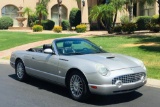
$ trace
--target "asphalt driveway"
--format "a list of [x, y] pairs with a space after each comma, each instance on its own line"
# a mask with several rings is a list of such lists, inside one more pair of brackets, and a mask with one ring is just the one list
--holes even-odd
[[93, 95], [87, 102], [83, 103], [72, 100], [69, 96], [68, 91], [64, 88], [50, 83], [33, 78], [29, 78], [31, 79], [29, 81], [24, 83], [20, 82], [15, 78], [14, 69], [9, 66], [10, 65], [4, 64], [0, 64], [0, 107], [88, 107], [103, 106], [110, 107], [114, 106], [115, 107], [159, 107], [160, 105], [160, 88], [156, 88], [145, 86], [135, 92], [131, 94], [120, 95], [108, 96], [101, 96]]

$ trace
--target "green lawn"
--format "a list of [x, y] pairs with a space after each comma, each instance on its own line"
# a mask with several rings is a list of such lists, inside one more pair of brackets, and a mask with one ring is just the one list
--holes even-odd
[[30, 34], [23, 32], [12, 32], [4, 31], [0, 31], [0, 51], [4, 50], [17, 46], [29, 43], [38, 41], [43, 40], [52, 39], [61, 37], [74, 36], [76, 35], [74, 34]]
[[[112, 36], [108, 37], [107, 36], [103, 37], [96, 37], [86, 38], [92, 41], [98, 45], [103, 47], [103, 49], [109, 52], [118, 53], [129, 55], [137, 58], [142, 60], [146, 66], [147, 68], [148, 73], [148, 77], [151, 78], [160, 79], [160, 36]], [[144, 45], [139, 45], [139, 44], [143, 44]]]

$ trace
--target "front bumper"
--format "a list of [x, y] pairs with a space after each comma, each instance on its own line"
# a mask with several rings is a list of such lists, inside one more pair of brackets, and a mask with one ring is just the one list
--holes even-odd
[[109, 84], [99, 85], [93, 84], [89, 84], [89, 89], [91, 93], [102, 95], [110, 95], [115, 94], [126, 93], [134, 91], [139, 88], [146, 84], [147, 80], [143, 81], [139, 81], [132, 83], [122, 84], [120, 88], [118, 85], [114, 84]]

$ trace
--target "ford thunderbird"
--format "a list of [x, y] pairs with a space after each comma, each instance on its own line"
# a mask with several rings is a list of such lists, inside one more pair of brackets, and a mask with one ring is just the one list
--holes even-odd
[[71, 97], [75, 100], [80, 101], [85, 100], [90, 95], [88, 94], [110, 95], [122, 93], [128, 93], [134, 91], [142, 86], [146, 83], [147, 79], [146, 72], [146, 68], [141, 60], [135, 58], [130, 56], [120, 54], [110, 53], [105, 51], [90, 41], [86, 39], [80, 38], [59, 38], [61, 39], [56, 39], [50, 44], [44, 44], [42, 48], [31, 48], [25, 51], [16, 51], [11, 54], [10, 62], [11, 66], [15, 69], [16, 76], [19, 81], [25, 81], [29, 76], [33, 76], [47, 81], [67, 87], [70, 93]]

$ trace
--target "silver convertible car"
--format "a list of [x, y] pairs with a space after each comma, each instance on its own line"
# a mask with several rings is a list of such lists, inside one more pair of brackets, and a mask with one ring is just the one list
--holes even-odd
[[31, 48], [25, 51], [17, 51], [13, 52], [10, 59], [10, 63], [13, 68], [15, 68], [15, 72], [19, 81], [25, 81], [29, 76], [33, 76], [42, 79], [67, 87], [70, 93], [72, 98], [79, 101], [85, 100], [91, 94], [107, 95], [132, 92], [141, 87], [146, 83], [147, 79], [146, 73], [146, 69], [142, 61], [140, 60], [126, 55], [110, 53], [105, 51], [93, 43], [86, 39], [78, 38], [63, 38], [59, 39], [54, 39], [51, 45], [43, 45], [43, 48]]

